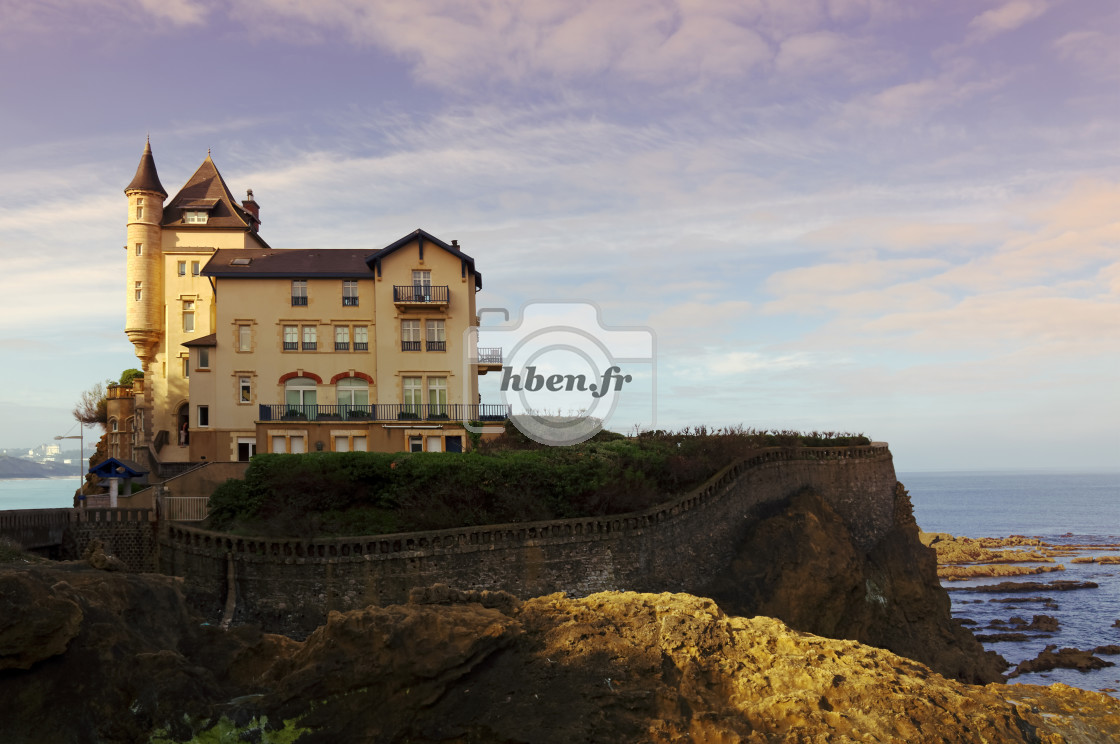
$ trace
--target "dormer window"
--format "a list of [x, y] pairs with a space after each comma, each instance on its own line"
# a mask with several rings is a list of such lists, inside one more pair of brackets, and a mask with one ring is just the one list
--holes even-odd
[[207, 224], [209, 213], [203, 210], [185, 210], [183, 213], [183, 220], [185, 224]]

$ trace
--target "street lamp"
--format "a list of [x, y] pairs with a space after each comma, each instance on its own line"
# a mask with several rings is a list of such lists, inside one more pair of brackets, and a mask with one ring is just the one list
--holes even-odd
[[84, 499], [81, 498], [84, 484], [84, 425], [80, 424], [80, 435], [59, 436], [55, 436], [53, 440], [60, 441], [58, 440], [80, 439], [80, 451], [78, 460], [79, 470], [79, 490], [78, 488], [79, 499], [84, 505]]

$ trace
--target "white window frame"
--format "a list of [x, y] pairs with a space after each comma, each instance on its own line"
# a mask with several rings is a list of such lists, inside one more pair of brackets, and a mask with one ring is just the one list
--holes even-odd
[[183, 278], [186, 274], [186, 261], [177, 261], [177, 275]]
[[237, 324], [238, 344], [238, 350], [242, 352], [252, 352], [252, 327], [248, 324]]
[[420, 408], [423, 403], [423, 381], [421, 377], [417, 376], [409, 376], [407, 377], [402, 377], [402, 401], [405, 407], [405, 412], [419, 412]]
[[342, 302], [343, 306], [358, 306], [358, 282], [355, 280], [343, 280], [342, 287]]
[[[422, 340], [420, 319], [401, 319], [401, 333], [402, 351], [420, 351], [422, 348]], [[410, 348], [405, 348], [407, 343]]]
[[443, 414], [447, 413], [447, 396], [448, 392], [447, 387], [447, 378], [441, 376], [437, 377], [427, 377], [427, 384], [429, 411], [429, 415], [434, 414]]
[[300, 334], [298, 325], [282, 325], [282, 349], [286, 351], [297, 351], [299, 347]]
[[[308, 284], [307, 280], [292, 280], [291, 285], [292, 306], [308, 306]], [[302, 302], [296, 302], [301, 298]]]
[[368, 351], [368, 327], [363, 325], [359, 325], [352, 328], [353, 335], [354, 351]]
[[195, 300], [182, 300], [183, 333], [193, 333], [195, 329]]
[[426, 342], [425, 347], [427, 351], [446, 351], [446, 327], [444, 319], [428, 319], [426, 322]]
[[251, 404], [252, 400], [252, 381], [251, 377], [245, 376], [240, 376], [238, 384], [238, 404]]
[[317, 351], [317, 325], [303, 325], [301, 329], [301, 351]]
[[335, 351], [346, 351], [350, 350], [350, 327], [343, 325], [334, 327], [334, 337]]

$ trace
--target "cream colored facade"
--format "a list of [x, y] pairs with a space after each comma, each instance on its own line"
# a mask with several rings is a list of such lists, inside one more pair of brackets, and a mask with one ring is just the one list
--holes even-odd
[[335, 450], [461, 450], [469, 440], [462, 421], [501, 418], [504, 408], [479, 406], [477, 376], [501, 364], [471, 365], [464, 345], [465, 331], [476, 321], [475, 295], [482, 283], [471, 256], [420, 229], [380, 249], [354, 251], [273, 249], [258, 235], [259, 209], [251, 194], [240, 204], [234, 201], [209, 157], [168, 205], [148, 146], [129, 188], [127, 331], [145, 372], [144, 393], [135, 397], [137, 439], [149, 452], [153, 465], [245, 460], [255, 452]]

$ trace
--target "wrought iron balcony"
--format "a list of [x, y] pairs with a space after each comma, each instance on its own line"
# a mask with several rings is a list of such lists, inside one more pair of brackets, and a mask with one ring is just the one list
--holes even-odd
[[446, 351], [446, 341], [436, 341], [430, 340], [426, 342], [426, 351]]
[[402, 351], [421, 351], [421, 341], [402, 341], [401, 344]]
[[259, 404], [259, 421], [307, 421], [311, 422], [344, 420], [349, 421], [389, 422], [412, 421], [424, 422], [441, 421], [504, 421], [510, 416], [510, 407], [503, 404], [337, 404], [329, 405], [307, 404]]
[[297, 296], [293, 295], [291, 298], [291, 306], [307, 306], [308, 302], [307, 296]]
[[484, 375], [488, 372], [493, 371], [500, 371], [503, 366], [503, 356], [501, 347], [479, 347], [477, 350], [477, 371], [479, 375]]
[[359, 302], [357, 296], [343, 296], [342, 301], [342, 306], [358, 306]]
[[394, 304], [405, 306], [414, 305], [428, 307], [437, 306], [441, 307], [449, 304], [449, 285], [394, 285]]

